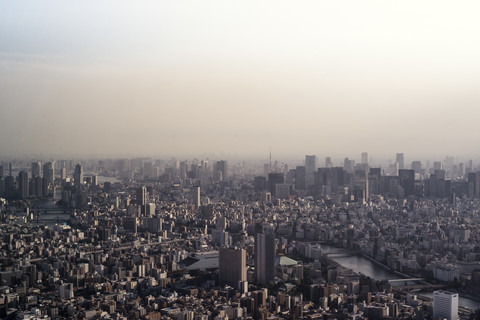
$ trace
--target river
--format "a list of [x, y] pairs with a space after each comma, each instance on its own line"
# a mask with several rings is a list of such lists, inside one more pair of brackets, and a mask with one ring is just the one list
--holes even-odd
[[[396, 279], [401, 278], [396, 274], [376, 264], [364, 257], [359, 255], [349, 255], [349, 251], [344, 249], [322, 244], [321, 249], [326, 253], [333, 252], [328, 257], [343, 266], [357, 272], [378, 280], [383, 280]], [[459, 299], [459, 305], [474, 310], [480, 308], [480, 302], [461, 297]], [[416, 294], [433, 298], [433, 291], [421, 291]]]

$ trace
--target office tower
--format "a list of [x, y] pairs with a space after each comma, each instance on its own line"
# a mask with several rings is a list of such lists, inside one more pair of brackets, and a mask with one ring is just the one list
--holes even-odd
[[266, 234], [262, 232], [255, 235], [255, 264], [256, 280], [258, 284], [268, 284], [269, 282], [274, 280], [274, 267], [275, 251], [274, 234]]
[[369, 180], [369, 196], [373, 194], [376, 195], [381, 194], [381, 189], [380, 185], [381, 177], [381, 168], [370, 168], [369, 171], [368, 182]]
[[12, 164], [10, 161], [9, 166], [9, 176], [12, 176]]
[[137, 205], [141, 206], [145, 206], [147, 202], [147, 192], [146, 187], [141, 187], [137, 189], [136, 193], [136, 197]]
[[433, 318], [440, 318], [450, 320], [458, 320], [458, 300], [459, 298], [458, 293], [453, 293], [445, 291], [434, 291], [433, 296]]
[[33, 181], [34, 179], [35, 185], [35, 192], [36, 190], [35, 197], [36, 195], [39, 199], [40, 198], [44, 197], [43, 186], [43, 178], [42, 178], [38, 176], [36, 178], [32, 178]]
[[39, 162], [32, 162], [31, 165], [31, 177], [33, 178], [38, 177], [40, 176], [41, 168], [41, 163]]
[[43, 165], [43, 177], [47, 179], [47, 183], [49, 184], [53, 184], [55, 181], [55, 163], [53, 162], [48, 162]]
[[467, 174], [467, 180], [470, 185], [471, 183], [472, 189], [473, 187], [472, 197], [479, 198], [480, 196], [480, 172], [471, 172]]
[[443, 168], [441, 161], [434, 161], [433, 165], [433, 169], [434, 171], [438, 170], [442, 170]]
[[404, 164], [404, 154], [402, 153], [397, 153], [396, 156], [396, 161], [398, 164], [398, 169], [405, 169]]
[[5, 194], [6, 198], [11, 198], [15, 197], [16, 193], [14, 177], [10, 175], [8, 176], [6, 176], [4, 180], [5, 180]]
[[327, 168], [331, 168], [332, 166], [332, 164], [331, 157], [326, 157], [325, 160], [325, 167]]
[[3, 166], [0, 165], [0, 177], [4, 177], [4, 170]]
[[284, 177], [283, 173], [269, 173], [268, 176], [269, 190], [272, 195], [275, 196], [275, 193], [276, 189], [275, 185], [278, 184], [284, 183]]
[[261, 192], [266, 190], [267, 188], [267, 179], [263, 176], [256, 176], [254, 179], [254, 191], [257, 192]]
[[186, 161], [181, 161], [179, 164], [179, 174], [180, 178], [185, 178], [187, 177], [188, 165]]
[[398, 162], [394, 162], [396, 163], [391, 164], [389, 168], [390, 174], [392, 176], [398, 176], [399, 167], [399, 163]]
[[356, 172], [355, 170], [354, 180], [355, 178], [354, 185], [354, 191], [355, 201], [362, 202], [368, 200], [369, 191], [368, 190], [368, 173], [362, 170], [357, 170]]
[[350, 160], [348, 157], [344, 159], [344, 167], [343, 169], [348, 173], [354, 173], [355, 162], [354, 160]]
[[227, 161], [223, 160], [219, 161], [218, 160], [215, 164], [214, 171], [214, 175], [217, 174], [217, 175], [220, 179], [217, 181], [227, 181], [228, 179], [228, 165]]
[[237, 287], [239, 281], [247, 281], [246, 262], [246, 250], [239, 248], [226, 248], [224, 247], [219, 249], [219, 279], [220, 285], [228, 284], [232, 286]]
[[368, 166], [368, 154], [367, 152], [363, 152], [361, 155], [361, 163], [367, 166]]
[[200, 187], [198, 186], [196, 186], [192, 188], [192, 201], [195, 206], [195, 208], [199, 208], [201, 205]]
[[314, 155], [306, 155], [305, 158], [305, 168], [306, 182], [306, 186], [308, 187], [314, 184], [314, 173], [316, 172], [317, 164], [317, 157]]
[[422, 165], [421, 161], [412, 161], [411, 169], [414, 170], [415, 174], [421, 174], [422, 170]]
[[295, 170], [295, 189], [298, 190], [305, 190], [306, 188], [306, 170], [305, 166], [297, 166]]
[[29, 186], [28, 173], [25, 171], [20, 171], [19, 174], [19, 195], [20, 199], [26, 199], [29, 195]]
[[74, 174], [74, 186], [78, 191], [81, 187], [82, 184], [83, 186], [83, 170], [81, 165], [79, 164], [78, 163], [75, 167]]
[[415, 170], [401, 169], [399, 171], [399, 175], [400, 185], [404, 190], [404, 195], [407, 196], [414, 195], [415, 187]]

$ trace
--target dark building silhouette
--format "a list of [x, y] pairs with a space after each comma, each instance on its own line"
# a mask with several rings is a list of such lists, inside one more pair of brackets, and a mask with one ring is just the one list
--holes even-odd
[[262, 233], [256, 233], [255, 238], [255, 267], [256, 279], [257, 283], [262, 284], [266, 284], [274, 280], [274, 272], [275, 250], [275, 239], [274, 234], [261, 232]]
[[219, 253], [219, 279], [220, 285], [228, 284], [236, 288], [239, 281], [247, 281], [246, 264], [246, 250], [239, 248], [220, 248]]
[[19, 198], [22, 199], [26, 199], [29, 195], [29, 186], [28, 173], [25, 171], [20, 171], [19, 174]]

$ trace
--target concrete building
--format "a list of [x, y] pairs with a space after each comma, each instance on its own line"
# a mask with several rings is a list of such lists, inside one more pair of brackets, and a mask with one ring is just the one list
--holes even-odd
[[445, 291], [434, 291], [433, 296], [433, 318], [440, 318], [450, 320], [458, 320], [458, 301], [459, 297], [458, 293], [453, 293]]
[[255, 237], [255, 265], [256, 279], [257, 283], [262, 284], [266, 284], [274, 280], [274, 273], [275, 251], [275, 238], [273, 234], [257, 233]]
[[219, 279], [220, 285], [228, 284], [234, 287], [237, 286], [239, 281], [247, 281], [246, 262], [246, 250], [239, 248], [220, 248], [219, 253]]

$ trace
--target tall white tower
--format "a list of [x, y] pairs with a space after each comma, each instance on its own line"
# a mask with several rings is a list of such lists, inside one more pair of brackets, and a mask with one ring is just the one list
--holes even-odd
[[453, 293], [445, 291], [434, 291], [433, 296], [433, 303], [434, 301], [433, 309], [433, 317], [435, 318], [439, 317], [440, 318], [444, 318], [448, 320], [458, 320], [458, 303], [459, 297], [458, 293]]

